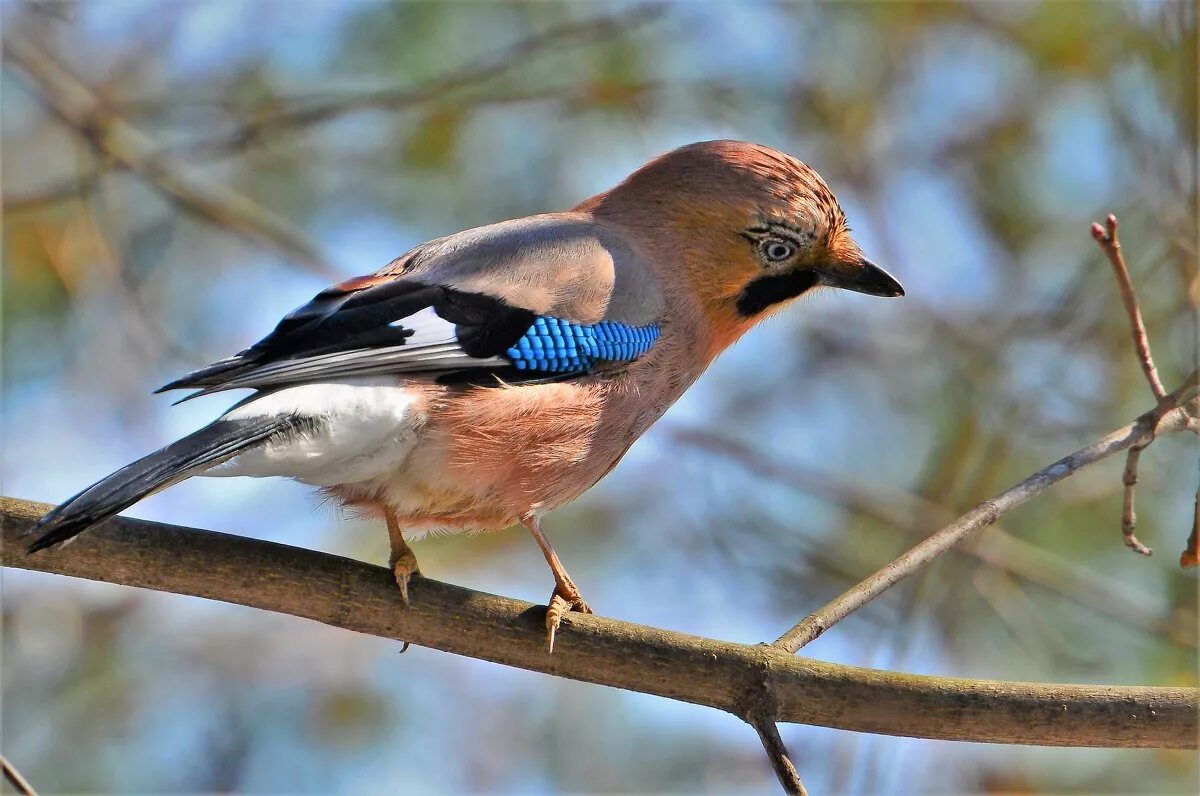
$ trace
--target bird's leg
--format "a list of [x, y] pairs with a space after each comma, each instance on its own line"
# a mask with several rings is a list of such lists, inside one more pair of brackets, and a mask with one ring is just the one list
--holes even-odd
[[549, 541], [540, 529], [539, 521], [536, 515], [530, 514], [521, 518], [521, 522], [533, 535], [553, 573], [556, 584], [548, 605], [545, 621], [547, 636], [548, 652], [553, 652], [555, 636], [563, 615], [572, 610], [584, 613], [592, 613], [591, 609], [584, 600]]
[[401, 594], [401, 598], [405, 606], [409, 605], [408, 585], [412, 575], [421, 575], [415, 555], [403, 537], [400, 526], [393, 512], [385, 509], [384, 515], [387, 526], [391, 547], [389, 559], [389, 565], [392, 569]]

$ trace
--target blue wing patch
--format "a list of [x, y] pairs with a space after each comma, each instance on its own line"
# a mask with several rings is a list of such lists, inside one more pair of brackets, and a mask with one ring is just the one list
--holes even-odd
[[638, 326], [606, 321], [595, 324], [583, 325], [556, 318], [541, 316], [505, 354], [517, 369], [559, 373], [587, 371], [601, 361], [631, 361], [645, 353], [659, 337], [659, 327], [654, 324]]

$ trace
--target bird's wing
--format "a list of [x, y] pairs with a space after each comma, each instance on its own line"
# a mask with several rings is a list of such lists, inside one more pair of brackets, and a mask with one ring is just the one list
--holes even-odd
[[496, 374], [507, 380], [570, 376], [591, 372], [608, 364], [631, 361], [649, 349], [657, 337], [663, 299], [653, 275], [616, 233], [576, 214], [556, 214], [502, 222], [422, 244], [376, 273], [335, 284], [284, 318], [270, 335], [242, 352], [176, 380], [160, 389], [199, 388], [197, 395], [234, 388], [261, 388], [382, 373], [438, 376]]

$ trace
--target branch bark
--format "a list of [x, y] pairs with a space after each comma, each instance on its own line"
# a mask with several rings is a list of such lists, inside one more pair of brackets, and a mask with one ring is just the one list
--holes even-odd
[[804, 619], [775, 641], [774, 645], [793, 653], [820, 636], [823, 632], [971, 535], [996, 522], [998, 518], [1083, 468], [1121, 451], [1147, 444], [1157, 434], [1188, 429], [1192, 416], [1187, 410], [1198, 411], [1200, 401], [1193, 399], [1185, 406], [1175, 406], [1182, 394], [1190, 390], [1195, 379], [1193, 374], [1180, 389], [1164, 398], [1161, 404], [1175, 407], [1164, 413], [1157, 407], [1125, 426], [1044, 468], [990, 500], [986, 501], [935, 533]]
[[4, 779], [22, 796], [37, 796], [37, 793], [16, 767], [11, 764], [3, 755], [0, 755], [0, 770], [2, 770]]
[[[1196, 632], [1189, 622], [1177, 622], [1151, 607], [1154, 599], [1127, 583], [1116, 584], [1109, 578], [1073, 560], [1023, 540], [995, 524], [978, 544], [953, 547], [950, 552], [973, 558], [1025, 582], [1056, 593], [1098, 613], [1165, 638], [1190, 651], [1196, 646]], [[901, 531], [917, 539], [925, 539], [931, 525], [944, 526], [954, 521], [957, 516], [946, 508], [908, 492], [808, 468], [797, 462], [780, 462], [744, 444], [718, 435], [705, 428], [673, 426], [669, 432], [674, 440], [722, 456], [763, 478], [773, 480]]]
[[751, 722], [757, 733], [779, 782], [785, 793], [795, 796], [808, 796], [807, 791], [797, 772], [775, 723], [768, 720], [756, 720]]
[[571, 614], [565, 617], [553, 656], [544, 650], [543, 606], [481, 593], [424, 578], [412, 584], [410, 609], [403, 609], [390, 570], [331, 555], [229, 535], [118, 517], [96, 528], [64, 548], [26, 557], [19, 537], [51, 506], [4, 497], [0, 502], [4, 565], [220, 600], [296, 616], [347, 629], [543, 673], [711, 706], [738, 715], [890, 735], [996, 743], [1069, 746], [1196, 748], [1200, 694], [1196, 688], [1038, 684], [929, 677], [832, 664], [794, 656], [768, 645], [744, 645], [687, 635], [594, 616]]
[[1098, 222], [1092, 224], [1092, 235], [1108, 259], [1114, 271], [1123, 305], [1129, 319], [1135, 351], [1147, 382], [1156, 400], [1161, 401], [1166, 395], [1166, 390], [1160, 378], [1152, 356], [1149, 340], [1129, 271], [1124, 258], [1118, 238], [1118, 219], [1111, 213], [1106, 216], [1106, 224], [1103, 228]]
[[[1172, 622], [1153, 606], [1153, 599], [1127, 583], [1116, 584], [1109, 578], [1065, 556], [1032, 544], [996, 525], [975, 545], [953, 546], [950, 552], [973, 558], [1038, 587], [1048, 589], [1088, 609], [1166, 639], [1190, 651], [1196, 644], [1196, 632], [1189, 623]], [[779, 462], [740, 442], [694, 426], [671, 426], [672, 439], [726, 458], [762, 478], [770, 479], [891, 527], [919, 539], [925, 539], [931, 525], [948, 525], [956, 519], [953, 511], [908, 492], [808, 468], [798, 462]]]

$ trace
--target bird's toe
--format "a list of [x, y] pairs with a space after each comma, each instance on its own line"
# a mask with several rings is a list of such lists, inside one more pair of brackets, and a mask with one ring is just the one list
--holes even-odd
[[547, 653], [553, 653], [556, 634], [561, 624], [563, 616], [571, 611], [587, 614], [594, 613], [589, 605], [583, 600], [578, 591], [574, 589], [566, 590], [556, 588], [551, 597], [546, 611], [545, 624], [547, 636]]
[[401, 599], [405, 607], [410, 606], [409, 585], [413, 576], [420, 576], [420, 571], [414, 554], [409, 550], [395, 559], [392, 563], [393, 574], [400, 591]]

